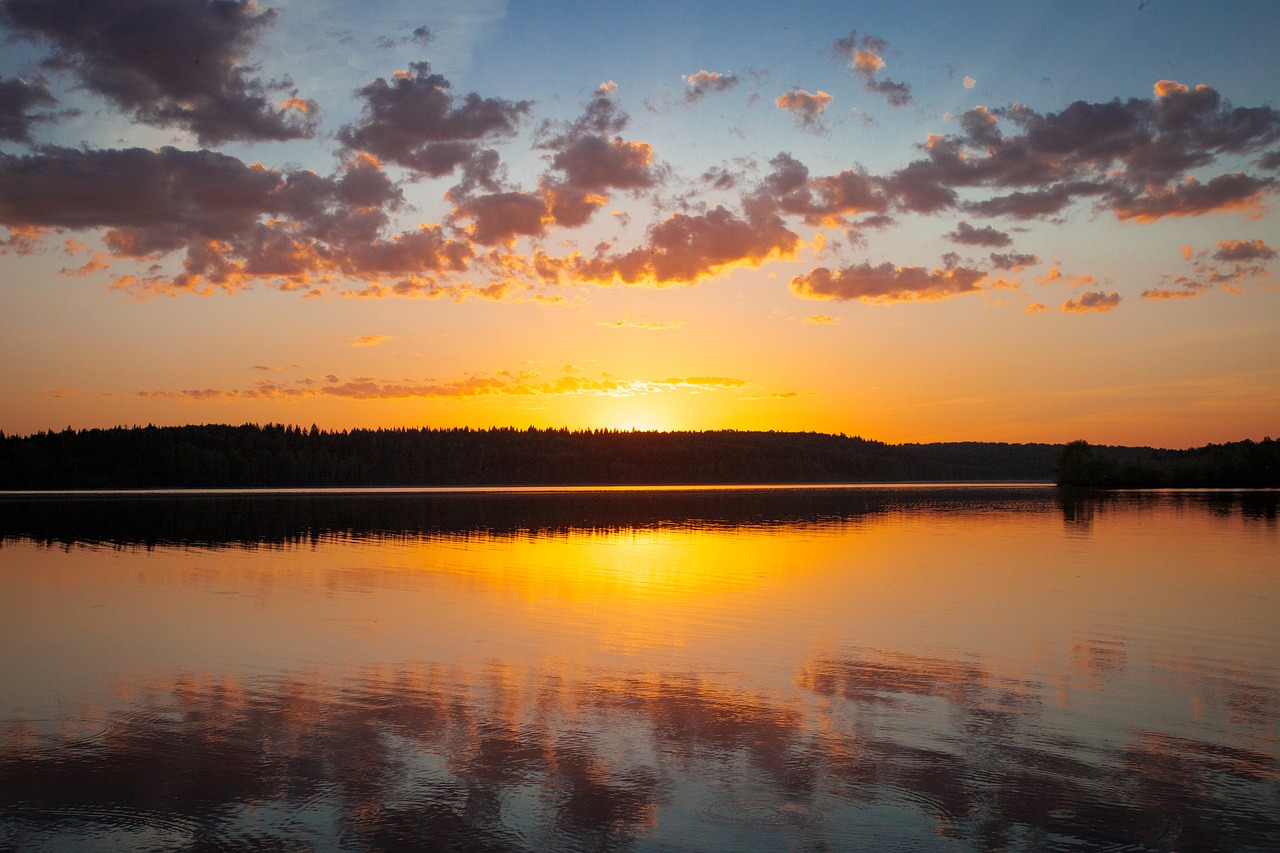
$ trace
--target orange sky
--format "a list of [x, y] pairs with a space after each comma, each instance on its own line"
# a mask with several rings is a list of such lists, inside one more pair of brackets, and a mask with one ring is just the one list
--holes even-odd
[[895, 442], [946, 440], [1063, 441], [1190, 446], [1280, 433], [1280, 231], [1273, 209], [1280, 159], [1280, 112], [1271, 107], [1280, 6], [1253, 3], [1216, 11], [1190, 3], [1117, 4], [1084, 17], [1048, 3], [982, 8], [959, 23], [906, 3], [837, 11], [826, 4], [623, 8], [389, 3], [373, 12], [343, 1], [241, 5], [217, 19], [209, 2], [94, 7], [22, 0], [0, 12], [0, 26], [12, 40], [0, 68], [0, 428], [9, 433], [147, 423], [280, 422], [327, 427], [420, 426], [824, 430]]

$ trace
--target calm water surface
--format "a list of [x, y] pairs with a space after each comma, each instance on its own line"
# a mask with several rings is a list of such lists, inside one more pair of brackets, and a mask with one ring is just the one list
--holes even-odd
[[0, 850], [894, 850], [1117, 851], [1280, 850], [1280, 549], [1276, 493], [1139, 493], [1067, 499], [1044, 487], [202, 495], [0, 498]]

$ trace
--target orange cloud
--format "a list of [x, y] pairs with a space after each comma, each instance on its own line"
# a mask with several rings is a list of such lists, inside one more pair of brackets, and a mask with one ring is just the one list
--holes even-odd
[[1080, 295], [1078, 299], [1068, 300], [1062, 304], [1061, 310], [1068, 313], [1107, 312], [1117, 308], [1122, 298], [1115, 291], [1109, 294], [1099, 291], [1090, 291]]
[[625, 380], [604, 373], [597, 377], [581, 376], [575, 371], [550, 380], [540, 380], [535, 372], [498, 371], [492, 375], [466, 377], [447, 381], [392, 381], [361, 377], [345, 381], [331, 374], [322, 379], [304, 378], [291, 383], [261, 380], [248, 389], [219, 389], [147, 390], [135, 392], [137, 396], [152, 399], [170, 399], [187, 402], [227, 402], [262, 399], [285, 401], [324, 397], [333, 397], [354, 400], [384, 400], [434, 398], [579, 396], [630, 397], [679, 391], [715, 391], [747, 388], [751, 383], [742, 379], [714, 376], [669, 377], [649, 380]]
[[775, 102], [779, 108], [793, 113], [802, 126], [807, 129], [817, 129], [821, 127], [820, 116], [834, 98], [821, 90], [815, 93], [810, 93], [802, 89], [795, 89], [778, 97]]
[[820, 267], [805, 275], [794, 277], [790, 286], [793, 293], [804, 298], [864, 301], [870, 303], [884, 303], [906, 301], [932, 301], [980, 291], [988, 275], [979, 270], [962, 267], [929, 270], [923, 267], [897, 267], [887, 262], [878, 266], [865, 263], [836, 270]]
[[1236, 211], [1255, 215], [1261, 213], [1263, 196], [1274, 189], [1275, 179], [1254, 177], [1240, 172], [1213, 177], [1208, 183], [1202, 183], [1194, 177], [1188, 177], [1181, 183], [1171, 187], [1148, 187], [1140, 194], [1118, 194], [1112, 207], [1118, 219], [1149, 223], [1164, 219]]
[[833, 317], [823, 314], [815, 314], [807, 317], [803, 320], [806, 324], [823, 325], [836, 325], [842, 322], [840, 318]]
[[349, 344], [354, 347], [360, 347], [377, 345], [391, 339], [391, 336], [378, 334], [357, 336], [349, 339]]
[[883, 68], [885, 64], [882, 58], [876, 54], [868, 50], [859, 49], [854, 52], [854, 56], [852, 62], [852, 67], [854, 70], [867, 75], [874, 75], [879, 69]]
[[646, 245], [618, 255], [599, 254], [578, 264], [574, 272], [580, 280], [607, 283], [617, 280], [629, 285], [647, 281], [657, 284], [688, 284], [719, 273], [734, 266], [758, 267], [770, 259], [793, 257], [801, 243], [798, 235], [788, 229], [776, 214], [741, 219], [723, 207], [718, 206], [707, 213], [694, 215], [677, 213], [652, 228]]

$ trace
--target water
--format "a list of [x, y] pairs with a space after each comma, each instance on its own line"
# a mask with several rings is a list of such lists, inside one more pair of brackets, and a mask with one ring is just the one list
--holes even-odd
[[1066, 500], [1047, 487], [897, 488], [122, 495], [0, 500], [0, 850], [788, 850], [1223, 851], [1280, 849], [1280, 546], [1276, 493], [1136, 493]]

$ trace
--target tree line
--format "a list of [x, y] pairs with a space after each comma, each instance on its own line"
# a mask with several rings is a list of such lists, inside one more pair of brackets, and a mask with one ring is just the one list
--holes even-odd
[[1062, 448], [1055, 467], [1055, 479], [1059, 486], [1084, 488], [1280, 488], [1280, 443], [1267, 436], [1261, 443], [1248, 440], [1223, 444], [1213, 444], [1186, 450], [1162, 450], [1147, 448], [1115, 448], [1094, 446], [1083, 440], [1073, 441]]
[[968, 442], [894, 445], [862, 438], [813, 432], [715, 431], [652, 432], [615, 430], [422, 428], [327, 430], [269, 423], [44, 431], [25, 436], [0, 435], [0, 489], [308, 488], [458, 486], [740, 484], [877, 482], [1038, 481], [1085, 488], [1280, 487], [1280, 444], [1270, 438], [1182, 450], [1097, 446], [1080, 440], [1065, 445]]
[[606, 430], [425, 428], [327, 430], [270, 424], [123, 427], [39, 432], [28, 436], [0, 436], [0, 489], [249, 488], [800, 483], [1001, 480], [1049, 481], [1061, 446], [1046, 444], [953, 443], [892, 445], [859, 437], [806, 432], [704, 431], [668, 432]]

